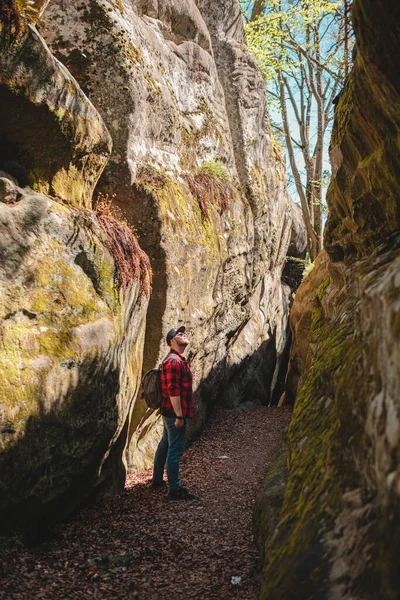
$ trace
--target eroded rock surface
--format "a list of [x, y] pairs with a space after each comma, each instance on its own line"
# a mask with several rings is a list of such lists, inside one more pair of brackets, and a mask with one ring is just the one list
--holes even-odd
[[111, 152], [111, 138], [99, 114], [89, 101], [65, 67], [53, 57], [43, 40], [34, 28], [21, 20], [13, 25], [9, 14], [4, 14], [4, 7], [0, 12], [0, 109], [2, 116], [0, 124], [0, 167], [16, 177], [21, 185], [31, 185], [38, 191], [51, 194], [76, 206], [90, 207], [94, 188]]
[[[126, 473], [125, 454], [130, 422], [141, 376], [145, 322], [151, 271], [148, 260], [131, 234], [107, 214], [92, 211], [92, 193], [111, 152], [111, 138], [100, 115], [66, 68], [53, 56], [36, 29], [24, 20], [27, 14], [37, 17], [46, 5], [44, 0], [26, 6], [13, 2], [4, 3], [0, 9], [0, 146], [0, 369], [0, 533], [29, 532], [34, 539], [44, 527], [62, 519], [95, 493], [122, 490]], [[115, 245], [121, 235], [125, 236], [124, 253], [118, 252]], [[127, 265], [130, 276], [124, 276], [122, 267]]]
[[[219, 398], [232, 407], [244, 401], [268, 403], [286, 339], [290, 289], [281, 285], [281, 274], [291, 233], [292, 205], [286, 194], [284, 169], [280, 152], [270, 132], [263, 79], [244, 43], [244, 32], [237, 3], [230, 0], [220, 4], [188, 0], [117, 2], [102, 0], [83, 0], [80, 4], [54, 0], [45, 11], [43, 33], [54, 54], [67, 65], [101, 113], [113, 138], [114, 150], [100, 183], [102, 194], [115, 193], [115, 202], [138, 231], [140, 243], [151, 259], [154, 277], [148, 314], [144, 360], [146, 369], [154, 366], [168, 352], [163, 339], [169, 328], [185, 322], [192, 340], [190, 356], [195, 376], [197, 415], [191, 431], [192, 436], [201, 430], [209, 407]], [[149, 466], [158, 438], [159, 421], [139, 406], [133, 421], [134, 432], [129, 462], [141, 466]]]
[[308, 277], [306, 277], [297, 290], [290, 315], [291, 340], [289, 366], [286, 378], [284, 395], [280, 400], [281, 405], [288, 404], [293, 406], [299, 385], [301, 386], [301, 377], [306, 370], [308, 349], [309, 349], [309, 336], [315, 311], [315, 305], [324, 291], [329, 279], [327, 268], [328, 256], [325, 249], [317, 256], [314, 267]]
[[327, 265], [328, 275], [318, 287], [312, 311], [307, 354], [289, 433], [289, 478], [278, 525], [272, 535], [269, 527], [261, 541], [265, 558], [261, 597], [269, 600], [287, 598], [319, 598], [360, 600], [381, 598], [387, 600], [397, 599], [400, 585], [398, 565], [400, 520], [399, 454], [400, 450], [400, 335], [400, 290], [399, 183], [400, 179], [399, 142], [400, 74], [398, 69], [400, 8], [385, 0], [356, 0], [352, 6], [357, 42], [355, 65], [340, 96], [331, 145], [331, 157], [334, 175], [328, 194], [329, 214], [325, 242], [329, 258]]
[[98, 489], [102, 491], [121, 490], [125, 480], [124, 452], [133, 405], [140, 381], [147, 301], [140, 279], [123, 294], [116, 288], [114, 259], [107, 249], [106, 237], [93, 212], [76, 210], [26, 188], [19, 188], [10, 177], [0, 171], [0, 481], [0, 532], [6, 533], [19, 529], [40, 529], [43, 520], [48, 525], [63, 518]]

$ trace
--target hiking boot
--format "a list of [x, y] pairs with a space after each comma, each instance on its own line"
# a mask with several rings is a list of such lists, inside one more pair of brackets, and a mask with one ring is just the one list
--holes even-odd
[[167, 497], [168, 500], [193, 500], [197, 499], [197, 497], [189, 492], [189, 491], [182, 487], [179, 488], [175, 490], [170, 490]]
[[151, 487], [154, 489], [165, 489], [167, 488], [167, 484], [164, 480], [160, 482], [151, 482]]

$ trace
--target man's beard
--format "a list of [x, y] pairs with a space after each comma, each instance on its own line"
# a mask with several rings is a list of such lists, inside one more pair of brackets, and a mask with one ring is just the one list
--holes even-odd
[[184, 342], [186, 343], [179, 343], [177, 344], [180, 351], [181, 352], [183, 352], [189, 344], [189, 343]]

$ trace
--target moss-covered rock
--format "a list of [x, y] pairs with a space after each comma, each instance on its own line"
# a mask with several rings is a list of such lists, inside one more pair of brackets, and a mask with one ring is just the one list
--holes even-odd
[[15, 27], [9, 15], [0, 12], [2, 19], [0, 26], [0, 108], [2, 115], [0, 126], [0, 167], [16, 177], [22, 185], [30, 185], [37, 191], [47, 193], [62, 199], [75, 206], [91, 206], [92, 194], [99, 177], [107, 162], [111, 149], [111, 138], [99, 114], [68, 72], [52, 55], [36, 30], [18, 15], [19, 27]]
[[5, 175], [1, 180], [0, 214], [0, 431], [1, 531], [27, 530], [62, 519], [97, 490], [102, 492], [122, 489], [125, 479], [124, 452], [130, 420], [140, 381], [147, 300], [139, 277], [123, 294], [114, 283], [117, 265], [107, 249], [107, 240], [94, 212], [77, 210], [56, 202], [27, 188], [20, 189]]
[[353, 7], [357, 46], [355, 65], [340, 96], [332, 139], [331, 154], [334, 174], [328, 195], [330, 213], [327, 224], [326, 239], [328, 277], [316, 288], [311, 314], [307, 307], [305, 317], [309, 322], [308, 347], [302, 346], [302, 377], [299, 383], [292, 422], [288, 434], [289, 478], [275, 535], [267, 541], [261, 592], [262, 599], [338, 598], [351, 600], [397, 599], [400, 586], [398, 565], [400, 513], [399, 481], [400, 427], [400, 356], [399, 333], [400, 293], [399, 182], [400, 178], [399, 135], [400, 74], [398, 69], [400, 8], [384, 0], [355, 0]]
[[321, 295], [329, 281], [329, 276], [327, 272], [328, 254], [323, 250], [318, 256], [312, 270], [299, 287], [296, 293], [290, 315], [291, 341], [289, 365], [285, 385], [285, 391], [283, 396], [280, 400], [281, 405], [287, 404], [294, 405], [298, 387], [301, 383], [300, 379], [304, 372], [306, 367], [310, 328], [312, 323], [317, 317], [317, 309], [315, 306], [316, 296]]
[[267, 474], [257, 495], [253, 511], [253, 517], [252, 521], [254, 533], [255, 542], [260, 552], [261, 563], [264, 563], [268, 552], [268, 549], [272, 542], [279, 518], [279, 514], [282, 507], [283, 498], [286, 490], [288, 478], [288, 452], [286, 443], [283, 439], [271, 463]]
[[[115, 201], [129, 223], [135, 225], [140, 243], [151, 259], [154, 276], [147, 321], [144, 361], [145, 369], [153, 367], [166, 355], [165, 334], [171, 327], [185, 322], [191, 337], [190, 357], [195, 375], [196, 418], [191, 427], [191, 436], [199, 433], [210, 407], [218, 400], [232, 406], [250, 400], [268, 404], [286, 339], [289, 289], [280, 282], [291, 231], [292, 207], [287, 195], [282, 158], [274, 147], [265, 105], [265, 84], [247, 47], [236, 1], [223, 2], [214, 18], [215, 3], [175, 0], [164, 3], [97, 0], [69, 3], [53, 0], [45, 11], [46, 39], [52, 50], [74, 74], [101, 113], [113, 137], [114, 151], [98, 186], [104, 194], [116, 194]], [[146, 408], [140, 404], [131, 429], [140, 423], [132, 442], [131, 463], [149, 465], [158, 429], [151, 417], [142, 419]]]
[[[398, 174], [400, 169], [398, 137], [395, 132], [399, 126], [399, 83], [396, 39], [397, 35], [395, 16], [386, 6], [384, 0], [374, 3], [369, 0], [353, 3], [354, 24], [357, 31], [357, 49], [353, 71], [341, 92], [331, 142], [331, 159], [334, 176], [328, 192], [329, 216], [325, 233], [325, 246], [334, 260], [341, 260], [344, 256], [347, 262], [368, 255], [387, 236], [399, 229], [400, 217], [400, 192]], [[377, 33], [377, 27], [386, 34]], [[382, 42], [382, 35], [386, 35], [385, 43]]]

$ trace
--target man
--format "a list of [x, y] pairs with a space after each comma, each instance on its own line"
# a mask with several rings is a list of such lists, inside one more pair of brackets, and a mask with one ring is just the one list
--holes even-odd
[[162, 363], [161, 372], [161, 381], [163, 397], [161, 411], [164, 427], [162, 436], [155, 455], [152, 487], [165, 487], [163, 476], [165, 464], [167, 465], [167, 472], [169, 489], [168, 500], [190, 500], [196, 497], [182, 487], [180, 481], [180, 460], [185, 448], [187, 424], [189, 418], [193, 418], [194, 410], [192, 383], [192, 373], [188, 362], [182, 354], [189, 344], [189, 340], [185, 332], [185, 326], [170, 330], [166, 337], [166, 341], [171, 350]]

